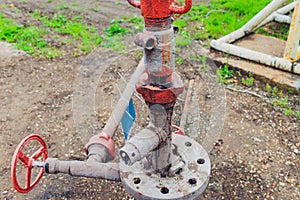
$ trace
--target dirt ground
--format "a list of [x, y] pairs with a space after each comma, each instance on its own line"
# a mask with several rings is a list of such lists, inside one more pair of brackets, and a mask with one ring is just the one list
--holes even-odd
[[[139, 61], [139, 55], [133, 43], [133, 33], [124, 39], [128, 46], [129, 52], [120, 54], [100, 47], [89, 54], [75, 58], [67, 55], [60, 59], [48, 60], [32, 57], [21, 52], [12, 51], [6, 43], [0, 43], [0, 101], [1, 105], [0, 116], [0, 175], [0, 199], [133, 199], [123, 188], [121, 183], [91, 178], [74, 177], [60, 174], [52, 175], [46, 174], [37, 187], [28, 194], [24, 195], [17, 193], [12, 187], [10, 175], [10, 165], [13, 154], [19, 142], [26, 136], [32, 133], [38, 133], [46, 140], [49, 150], [49, 157], [56, 157], [62, 160], [82, 160], [86, 158], [83, 148], [88, 139], [105, 125], [118, 95], [118, 87], [122, 88], [122, 76], [127, 80]], [[207, 50], [200, 50], [199, 42], [194, 41], [190, 48], [181, 49], [180, 54], [185, 59], [182, 65], [177, 66], [178, 71], [185, 83], [187, 89], [188, 80], [195, 80], [195, 92], [199, 113], [194, 116], [200, 127], [195, 131], [186, 126], [187, 133], [200, 143], [205, 142], [205, 137], [211, 137], [214, 142], [209, 153], [212, 165], [212, 171], [208, 187], [198, 199], [300, 199], [300, 159], [299, 120], [294, 116], [288, 116], [284, 114], [282, 109], [274, 106], [265, 90], [265, 82], [257, 78], [253, 87], [249, 89], [239, 85], [222, 86], [224, 93], [216, 94], [209, 82], [207, 74], [216, 70], [214, 63], [208, 58], [207, 67], [204, 71], [204, 63], [190, 57], [196, 53], [203, 55]], [[108, 28], [110, 20], [127, 15], [139, 15], [139, 11], [127, 6], [126, 2], [116, 3], [111, 0], [101, 2], [99, 12], [92, 12], [88, 9], [83, 9], [82, 15], [85, 21], [103, 29]], [[27, 21], [23, 13], [37, 9], [51, 13], [60, 2], [54, 1], [44, 6], [45, 1], [9, 1], [21, 11], [15, 16], [21, 24]], [[138, 112], [146, 108], [144, 104], [134, 97], [137, 106], [137, 126], [142, 127], [147, 124], [147, 112]], [[179, 98], [175, 111], [173, 123], [179, 125], [181, 113], [185, 98], [185, 92]], [[83, 126], [79, 126], [83, 119], [81, 113], [81, 105], [88, 109], [92, 108], [91, 124], [87, 123]], [[212, 112], [215, 98], [225, 98], [223, 105], [226, 109], [222, 113]], [[288, 96], [292, 107], [299, 110], [299, 94], [283, 93]], [[215, 129], [220, 131], [210, 136], [210, 119], [217, 114], [220, 120]], [[89, 8], [98, 2], [90, 0], [80, 2], [81, 8]], [[118, 147], [124, 143], [119, 129], [115, 140]], [[105, 65], [103, 75], [98, 70]], [[260, 95], [253, 96], [252, 92]], [[251, 92], [239, 92], [247, 90]]]

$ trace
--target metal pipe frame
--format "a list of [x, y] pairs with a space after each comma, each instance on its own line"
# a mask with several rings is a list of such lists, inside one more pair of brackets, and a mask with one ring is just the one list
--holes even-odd
[[[300, 1], [294, 2], [286, 6], [282, 7], [286, 0], [282, 0], [280, 1], [273, 1], [262, 10], [254, 17], [247, 23], [241, 28], [217, 40], [212, 40], [210, 44], [211, 47], [217, 50], [246, 59], [250, 60], [266, 65], [286, 71], [294, 73], [300, 75], [300, 64], [296, 62], [299, 58], [300, 50], [296, 45], [299, 45], [300, 28], [299, 27], [299, 14], [291, 20], [292, 24], [287, 46], [287, 49], [285, 53], [285, 58], [281, 58], [241, 47], [239, 47], [229, 43], [231, 43], [241, 38], [273, 20], [280, 21], [287, 23], [290, 21], [290, 17], [284, 16], [283, 15], [292, 10], [295, 6], [299, 7]], [[299, 12], [299, 8], [295, 8], [294, 17]]]

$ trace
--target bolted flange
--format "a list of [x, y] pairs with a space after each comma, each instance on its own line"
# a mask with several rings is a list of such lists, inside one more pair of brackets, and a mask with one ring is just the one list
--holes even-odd
[[148, 166], [148, 162], [146, 158], [142, 159], [131, 166], [129, 166], [121, 162], [120, 165], [120, 170], [121, 180], [127, 192], [133, 195], [137, 199], [149, 199], [153, 200], [170, 199], [194, 199], [200, 195], [205, 189], [208, 183], [210, 172], [210, 160], [207, 153], [201, 145], [189, 137], [176, 134], [172, 134], [172, 143], [173, 147], [172, 154], [172, 166], [169, 172], [169, 175], [157, 173], [152, 168]]

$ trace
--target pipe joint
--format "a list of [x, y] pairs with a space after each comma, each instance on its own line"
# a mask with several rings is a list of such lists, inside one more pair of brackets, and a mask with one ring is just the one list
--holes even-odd
[[115, 150], [115, 146], [114, 142], [108, 134], [103, 132], [103, 133], [96, 135], [90, 138], [89, 142], [86, 144], [84, 149], [89, 153], [90, 151], [90, 149], [89, 149], [92, 145], [97, 144], [105, 147], [107, 150], [110, 156], [113, 158], [116, 156]]
[[119, 153], [120, 155], [121, 160], [127, 165], [131, 166], [132, 165], [136, 162], [141, 160], [145, 157], [158, 146], [161, 142], [166, 140], [167, 136], [167, 134], [164, 130], [156, 128], [155, 127], [150, 125], [146, 128], [142, 130], [135, 136], [130, 139], [125, 145], [125, 146], [121, 148]]

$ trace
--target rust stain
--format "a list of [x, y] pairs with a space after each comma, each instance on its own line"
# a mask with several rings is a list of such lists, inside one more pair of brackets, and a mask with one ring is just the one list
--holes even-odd
[[190, 170], [197, 171], [198, 169], [198, 165], [194, 163], [190, 163], [189, 165], [188, 163], [188, 169]]

